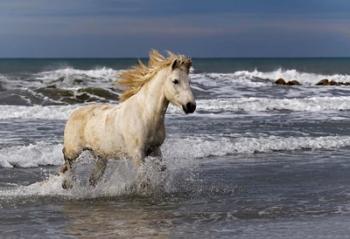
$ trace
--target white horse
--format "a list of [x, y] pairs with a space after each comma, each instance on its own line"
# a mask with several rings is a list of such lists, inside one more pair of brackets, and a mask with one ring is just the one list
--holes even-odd
[[[98, 159], [96, 163], [96, 168], [90, 176], [90, 182], [93, 186], [103, 174], [107, 159], [117, 159], [121, 157], [130, 158], [135, 166], [139, 167], [143, 162], [145, 157], [149, 155], [162, 157], [160, 147], [164, 141], [166, 136], [164, 124], [165, 115], [169, 102], [183, 109], [185, 113], [193, 113], [197, 106], [190, 85], [188, 74], [192, 63], [190, 58], [183, 55], [177, 55], [169, 52], [167, 57], [162, 56], [157, 50], [151, 50], [149, 57], [149, 61], [146, 66], [141, 62], [136, 66], [123, 72], [118, 83], [126, 88], [120, 98], [121, 103], [116, 105], [108, 104], [95, 104], [81, 107], [71, 114], [66, 124], [64, 132], [64, 146], [63, 151], [65, 162], [61, 172], [65, 173], [70, 171], [73, 162], [80, 154], [85, 149], [91, 150]], [[62, 186], [67, 189], [72, 186], [70, 181], [66, 179]]]

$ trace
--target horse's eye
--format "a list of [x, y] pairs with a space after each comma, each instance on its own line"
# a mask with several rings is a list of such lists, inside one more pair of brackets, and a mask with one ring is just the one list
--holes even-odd
[[180, 81], [176, 79], [174, 80], [173, 81], [174, 84], [178, 84], [179, 82]]

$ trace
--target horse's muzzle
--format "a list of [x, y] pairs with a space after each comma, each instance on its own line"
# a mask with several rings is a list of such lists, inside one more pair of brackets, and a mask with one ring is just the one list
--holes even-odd
[[182, 106], [183, 109], [186, 114], [191, 113], [193, 113], [194, 112], [196, 108], [196, 104], [191, 102], [187, 103], [187, 104]]

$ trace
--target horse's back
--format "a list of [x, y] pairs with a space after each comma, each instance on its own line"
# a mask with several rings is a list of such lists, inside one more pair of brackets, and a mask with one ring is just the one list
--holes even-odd
[[64, 132], [64, 154], [69, 158], [76, 158], [82, 149], [82, 148], [86, 147], [87, 141], [85, 137], [87, 125], [92, 123], [90, 121], [96, 121], [98, 117], [100, 117], [102, 112], [106, 112], [106, 110], [112, 109], [112, 106], [107, 104], [94, 104], [81, 107], [72, 112], [66, 124]]
[[[68, 120], [66, 124], [66, 128], [65, 131], [71, 129], [71, 126], [78, 126], [82, 127], [85, 124], [91, 119], [95, 116], [99, 115], [100, 112], [111, 108], [112, 106], [105, 104], [93, 104], [91, 105], [83, 106], [73, 111]], [[74, 124], [79, 124], [77, 125]]]

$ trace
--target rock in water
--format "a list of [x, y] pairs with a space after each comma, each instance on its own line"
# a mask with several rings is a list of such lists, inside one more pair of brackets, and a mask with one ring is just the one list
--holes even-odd
[[275, 81], [275, 84], [282, 85], [286, 85], [287, 84], [285, 80], [283, 78], [279, 78], [279, 79]]
[[299, 82], [295, 80], [291, 80], [293, 81], [289, 81], [288, 80], [287, 85], [301, 85], [300, 82]]
[[288, 86], [297, 85], [301, 85], [300, 82], [296, 81], [297, 80], [287, 81], [282, 78], [280, 78], [274, 82], [276, 83], [274, 84], [283, 85], [290, 85]]
[[315, 85], [330, 85], [330, 81], [328, 79], [324, 79], [320, 81]]

